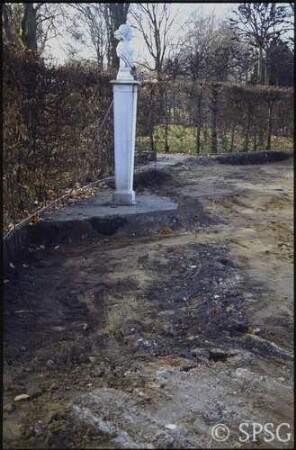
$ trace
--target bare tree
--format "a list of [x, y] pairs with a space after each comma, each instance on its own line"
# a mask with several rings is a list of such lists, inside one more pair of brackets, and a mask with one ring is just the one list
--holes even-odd
[[201, 11], [196, 11], [186, 23], [185, 27], [187, 31], [184, 35], [183, 40], [179, 45], [179, 52], [175, 57], [175, 64], [181, 68], [183, 73], [187, 75], [193, 80], [204, 80], [227, 81], [230, 75], [234, 74], [235, 55], [238, 51], [238, 46], [233, 32], [226, 21], [218, 22], [213, 14], [207, 15], [203, 15]]
[[[289, 2], [290, 9], [289, 10], [289, 19], [290, 26], [289, 31], [294, 31], [295, 27], [295, 3], [293, 2]], [[293, 35], [289, 36], [289, 41], [292, 45], [294, 48], [294, 32]]]
[[[75, 16], [71, 18], [71, 22], [67, 28], [68, 32], [75, 41], [83, 45], [87, 45], [88, 39], [95, 52], [97, 65], [102, 70], [104, 67], [106, 56], [106, 48], [107, 44], [106, 27], [104, 16], [104, 4], [98, 4], [74, 3], [68, 5], [74, 10]], [[75, 51], [73, 45], [70, 45], [70, 53], [74, 57]]]
[[248, 43], [243, 40], [239, 39], [235, 44], [235, 52], [234, 56], [231, 74], [235, 80], [237, 80], [246, 84], [250, 82], [251, 77], [254, 72], [254, 68], [256, 67], [256, 63], [257, 59], [256, 54], [254, 50]]
[[166, 55], [169, 48], [171, 38], [170, 31], [175, 19], [172, 13], [171, 5], [168, 3], [140, 3], [138, 4], [134, 4], [131, 10], [131, 15], [136, 23], [135, 27], [140, 31], [142, 35], [148, 50], [153, 60], [153, 65], [146, 63], [142, 65], [157, 73], [157, 78], [160, 79], [162, 74]]
[[65, 4], [51, 3], [37, 3], [35, 9], [36, 9], [37, 31], [37, 50], [39, 54], [42, 54], [49, 40], [53, 39], [60, 35], [61, 35], [61, 29], [64, 22], [66, 13], [66, 9]]
[[186, 72], [193, 80], [200, 79], [206, 79], [209, 75], [209, 58], [211, 51], [211, 46], [213, 42], [216, 30], [216, 20], [214, 15], [203, 16], [198, 11], [186, 22], [186, 27], [187, 31], [181, 46], [181, 58], [183, 61], [183, 65], [186, 70]]
[[238, 35], [247, 39], [250, 45], [256, 48], [258, 52], [258, 56], [257, 79], [258, 83], [264, 83], [266, 79], [266, 71], [264, 65], [264, 60], [267, 48], [273, 39], [286, 33], [290, 26], [288, 19], [289, 13], [286, 6], [280, 6], [275, 3], [251, 2], [240, 4], [237, 10], [233, 11], [234, 17], [230, 18], [231, 25]]
[[40, 54], [44, 51], [45, 46], [49, 39], [57, 36], [59, 27], [59, 21], [62, 17], [63, 9], [62, 5], [45, 3], [24, 3], [7, 3], [3, 5], [3, 23], [4, 37], [7, 42], [13, 42]]
[[37, 18], [37, 12], [40, 8], [41, 4], [36, 6], [32, 3], [24, 3], [23, 6], [24, 10], [21, 27], [21, 37], [24, 44], [28, 49], [32, 50], [37, 51], [37, 29], [38, 25]]
[[[113, 34], [119, 26], [126, 22], [130, 3], [72, 3], [68, 5], [76, 13], [71, 16], [71, 21], [68, 26], [67, 30], [71, 37], [78, 43], [86, 46], [90, 45], [95, 52], [98, 66], [102, 70], [106, 65], [108, 69], [118, 68], [118, 60], [116, 50], [118, 43]], [[70, 48], [72, 54], [76, 51], [72, 44]]]

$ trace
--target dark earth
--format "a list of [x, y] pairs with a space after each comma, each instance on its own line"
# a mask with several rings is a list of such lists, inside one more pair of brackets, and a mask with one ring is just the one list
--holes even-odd
[[[35, 227], [36, 239], [32, 241], [27, 257], [5, 275], [4, 318], [4, 411], [3, 447], [11, 448], [293, 448], [293, 436], [286, 440], [287, 428], [282, 428], [282, 438], [267, 442], [262, 432], [255, 441], [241, 442], [238, 425], [242, 422], [272, 423], [275, 427], [284, 422], [293, 433], [293, 401], [292, 396], [293, 338], [293, 209], [293, 161], [291, 157], [248, 160], [244, 154], [239, 166], [237, 158], [220, 161], [214, 158], [181, 158], [156, 170], [148, 170], [135, 178], [135, 188], [138, 193], [144, 190], [170, 198], [179, 204], [178, 210], [162, 214], [143, 215], [127, 221], [118, 217], [105, 221], [92, 220], [93, 234], [83, 241], [73, 230], [72, 242], [64, 242], [65, 229], [48, 238], [43, 226]], [[226, 444], [213, 439], [212, 428], [217, 423], [226, 424], [231, 432]]]

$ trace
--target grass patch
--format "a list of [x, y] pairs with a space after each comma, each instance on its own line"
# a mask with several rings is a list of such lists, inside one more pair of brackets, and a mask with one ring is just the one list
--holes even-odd
[[[168, 135], [167, 140], [169, 149], [169, 153], [176, 153], [197, 154], [196, 133], [196, 127], [192, 126], [186, 126], [182, 125], [170, 124], [168, 127]], [[156, 153], [165, 153], [165, 127], [162, 125], [156, 125], [153, 136]], [[208, 126], [207, 128], [202, 128], [200, 135], [200, 150], [199, 154], [204, 155], [211, 154], [211, 130]], [[222, 134], [218, 132], [217, 144], [218, 146], [218, 153], [231, 152], [231, 133], [225, 133], [222, 137]], [[271, 143], [271, 148], [291, 149], [293, 146], [293, 139], [279, 136], [272, 136]], [[236, 130], [234, 137], [233, 148], [233, 152], [244, 151], [245, 137]], [[151, 150], [150, 145], [150, 140], [149, 136], [138, 136], [136, 140], [136, 146], [139, 151], [146, 151]], [[248, 149], [250, 152], [254, 150], [254, 144], [253, 139], [250, 139]], [[257, 147], [256, 151], [265, 149]]]
[[271, 139], [271, 147], [273, 148], [288, 149], [292, 149], [294, 146], [294, 142], [292, 138], [285, 137], [281, 136], [272, 136]]

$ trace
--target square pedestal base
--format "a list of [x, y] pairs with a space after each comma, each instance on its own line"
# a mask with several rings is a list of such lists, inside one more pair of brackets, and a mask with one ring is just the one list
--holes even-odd
[[124, 192], [120, 191], [116, 191], [113, 195], [113, 203], [117, 205], [135, 205], [136, 203], [135, 197], [135, 193], [134, 191]]

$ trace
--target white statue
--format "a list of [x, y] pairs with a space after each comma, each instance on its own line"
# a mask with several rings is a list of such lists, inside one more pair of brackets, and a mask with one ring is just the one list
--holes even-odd
[[118, 43], [116, 50], [118, 58], [119, 56], [120, 62], [119, 71], [117, 75], [117, 79], [128, 80], [134, 80], [134, 78], [130, 72], [134, 64], [133, 59], [133, 51], [130, 45], [130, 42], [133, 36], [133, 31], [130, 25], [127, 23], [119, 26], [118, 30], [116, 30], [114, 34], [115, 38], [119, 40], [119, 45]]

